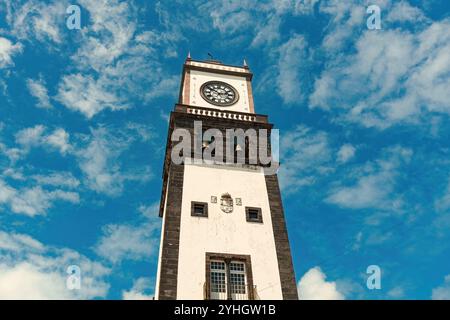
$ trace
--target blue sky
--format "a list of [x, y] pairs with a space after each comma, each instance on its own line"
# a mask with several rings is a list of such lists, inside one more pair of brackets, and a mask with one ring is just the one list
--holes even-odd
[[[401, 1], [351, 1], [288, 0], [244, 1], [172, 1], [168, 2], [99, 0], [66, 1], [0, 0], [0, 298], [150, 298], [153, 294], [161, 222], [157, 216], [168, 115], [176, 102], [182, 65], [189, 50], [194, 59], [206, 59], [208, 51], [224, 63], [240, 65], [245, 57], [254, 75], [253, 84], [256, 112], [268, 115], [280, 130], [282, 168], [279, 174], [299, 291], [302, 298], [369, 299], [450, 299], [450, 5], [447, 0]], [[82, 269], [82, 290], [67, 290], [65, 269], [73, 263]], [[366, 286], [366, 267], [377, 264], [382, 270], [382, 290], [369, 290]], [[81, 31], [66, 28], [66, 9], [71, 3], [81, 6]], [[368, 30], [366, 9], [371, 3], [380, 6], [382, 30]]]

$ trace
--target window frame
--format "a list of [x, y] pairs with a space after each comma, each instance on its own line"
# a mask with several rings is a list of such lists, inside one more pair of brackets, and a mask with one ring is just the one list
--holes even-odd
[[[245, 207], [246, 215], [246, 220], [247, 222], [258, 223], [263, 223], [262, 211], [261, 208], [257, 207]], [[258, 216], [257, 219], [250, 218], [250, 212], [251, 210], [255, 210], [258, 212]]]
[[[223, 284], [221, 281], [216, 284], [218, 290], [214, 291], [212, 287], [210, 288], [211, 292], [218, 293], [226, 293], [227, 291], [227, 287], [226, 289], [227, 283], [227, 272], [226, 268], [227, 268], [225, 261], [216, 259], [210, 261], [210, 270], [211, 284], [213, 276], [212, 278], [213, 273], [222, 275], [223, 279]], [[223, 269], [218, 269], [214, 268], [213, 270], [212, 265], [214, 263], [223, 265]]]
[[[196, 217], [203, 217], [207, 218], [208, 216], [208, 203], [206, 202], [191, 201], [191, 216]], [[195, 206], [197, 205], [202, 205], [204, 209], [204, 210], [203, 214], [199, 214], [195, 212]]]
[[[231, 294], [249, 294], [249, 289], [247, 286], [247, 276], [246, 265], [244, 261], [231, 260], [228, 265], [226, 265], [229, 269], [228, 273], [229, 277], [229, 279], [227, 279], [230, 284]], [[242, 265], [242, 270], [233, 270], [232, 265]], [[243, 276], [243, 284], [238, 282], [240, 282], [240, 281], [233, 281], [233, 277], [237, 280], [238, 276]], [[242, 291], [243, 289], [243, 292], [236, 292], [238, 291]]]
[[[230, 274], [229, 265], [234, 262], [243, 263], [244, 265], [246, 284], [246, 292], [248, 300], [255, 300], [252, 269], [252, 268], [250, 255], [227, 254], [206, 252], [205, 257], [205, 269], [206, 273], [205, 282], [206, 286], [205, 297], [206, 301], [211, 299], [211, 290], [210, 286], [211, 276], [211, 262], [216, 261], [220, 261], [225, 262], [226, 273], [226, 281], [227, 285], [230, 285]], [[233, 296], [229, 287], [228, 287], [226, 291], [229, 300]]]

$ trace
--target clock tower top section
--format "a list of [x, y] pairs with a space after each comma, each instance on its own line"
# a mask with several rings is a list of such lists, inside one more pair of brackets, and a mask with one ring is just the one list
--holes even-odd
[[243, 66], [235, 66], [222, 64], [221, 62], [214, 60], [199, 61], [191, 59], [189, 54], [183, 67], [179, 98], [179, 104], [220, 110], [247, 113], [255, 113], [254, 106], [251, 82], [253, 74], [250, 71], [245, 61]]

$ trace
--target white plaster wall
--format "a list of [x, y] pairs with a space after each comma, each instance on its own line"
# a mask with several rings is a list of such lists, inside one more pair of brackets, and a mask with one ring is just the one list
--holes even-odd
[[[191, 70], [190, 75], [190, 105], [217, 109], [220, 110], [243, 112], [249, 113], [250, 112], [246, 78], [236, 76], [211, 73], [195, 70]], [[200, 91], [201, 86], [207, 81], [221, 81], [229, 84], [237, 90], [239, 94], [239, 99], [237, 103], [231, 106], [225, 107], [220, 107], [209, 103], [202, 98]]]
[[[185, 165], [180, 234], [180, 240], [178, 274], [177, 299], [203, 299], [203, 286], [205, 282], [205, 252], [236, 254], [251, 255], [253, 281], [257, 288], [257, 293], [261, 299], [282, 299], [281, 287], [273, 232], [268, 199], [264, 175], [260, 170], [230, 169], [217, 166]], [[228, 214], [223, 212], [220, 208], [220, 198], [223, 193], [228, 193], [234, 198], [242, 198], [242, 206], [234, 206], [233, 212]], [[246, 222], [245, 206], [261, 207], [263, 217], [263, 224]], [[191, 217], [191, 201], [208, 202], [208, 218]], [[215, 205], [210, 202], [210, 196], [217, 196], [218, 200]]]

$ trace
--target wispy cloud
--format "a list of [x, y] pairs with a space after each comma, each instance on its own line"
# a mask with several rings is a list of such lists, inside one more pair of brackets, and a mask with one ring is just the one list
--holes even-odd
[[[8, 233], [0, 230], [0, 299], [88, 299], [104, 297], [109, 289], [109, 285], [105, 281], [104, 277], [108, 275], [110, 271], [99, 263], [93, 261], [73, 250], [66, 248], [56, 248], [45, 245], [26, 234]], [[80, 290], [69, 290], [66, 286], [67, 275], [66, 270], [69, 265], [78, 265], [82, 270], [81, 286]]]
[[59, 187], [67, 187], [72, 189], [76, 188], [80, 185], [80, 181], [76, 178], [75, 178], [71, 172], [51, 172], [48, 174], [41, 174], [33, 175], [32, 177], [35, 181], [41, 185], [47, 185]]
[[36, 98], [38, 102], [37, 106], [41, 108], [47, 108], [47, 109], [52, 107], [48, 93], [48, 90], [47, 90], [45, 81], [42, 79], [37, 80], [29, 79], [27, 81], [27, 86], [32, 96]]
[[356, 148], [350, 144], [344, 144], [339, 150], [337, 154], [337, 161], [340, 163], [345, 163], [354, 157], [356, 150]]
[[294, 193], [304, 186], [312, 185], [317, 179], [333, 170], [330, 165], [332, 150], [327, 133], [320, 131], [316, 131], [305, 126], [297, 126], [296, 128], [282, 135], [281, 140], [281, 160], [283, 164], [280, 169], [280, 181], [284, 191], [288, 194]]
[[278, 94], [286, 104], [298, 103], [302, 101], [304, 94], [301, 90], [305, 87], [302, 85], [307, 79], [304, 73], [300, 70], [308, 65], [305, 62], [308, 58], [305, 40], [303, 36], [295, 34], [285, 43], [279, 48], [279, 53], [277, 81]]
[[[273, 0], [261, 2], [247, 1], [228, 1], [224, 0], [217, 3], [206, 2], [199, 6], [200, 10], [210, 12], [209, 16], [213, 27], [217, 29], [223, 36], [228, 38], [234, 42], [240, 42], [246, 40], [250, 43], [250, 46], [256, 48], [271, 45], [282, 39], [282, 33], [281, 29], [283, 17], [307, 15], [313, 14], [318, 0], [297, 0], [281, 1]], [[214, 10], [216, 6], [220, 6], [221, 10]]]
[[69, 140], [69, 134], [62, 128], [57, 128], [52, 132], [48, 134], [46, 133], [47, 129], [44, 125], [37, 125], [36, 126], [20, 130], [15, 135], [16, 139], [16, 143], [19, 144], [24, 152], [28, 152], [32, 147], [37, 147], [42, 146], [51, 150], [55, 150], [59, 151], [63, 156], [70, 150], [71, 146]]
[[78, 193], [75, 192], [58, 189], [51, 190], [45, 189], [40, 186], [25, 187], [20, 189], [16, 189], [0, 179], [0, 207], [5, 206], [9, 207], [13, 213], [22, 214], [30, 216], [43, 215], [47, 213], [47, 210], [51, 208], [56, 201], [62, 201], [72, 203], [77, 203], [80, 201]]
[[[35, 39], [40, 42], [57, 44], [62, 42], [63, 36], [62, 30], [65, 26], [65, 11], [69, 2], [66, 0], [51, 1], [47, 3], [41, 1], [31, 0], [5, 0], [4, 4], [6, 11], [6, 19], [10, 27], [9, 31], [11, 35], [23, 41], [31, 41]], [[50, 50], [54, 48], [49, 47]]]
[[[325, 69], [315, 82], [315, 86], [310, 98], [310, 105], [331, 111], [336, 116], [346, 121], [358, 122], [367, 127], [386, 128], [399, 123], [420, 124], [432, 113], [449, 114], [450, 107], [448, 99], [447, 89], [450, 85], [450, 65], [449, 60], [450, 38], [447, 31], [450, 25], [449, 19], [433, 22], [415, 23], [417, 30], [401, 27], [384, 29], [375, 31], [360, 29], [364, 22], [364, 7], [347, 4], [322, 6], [322, 10], [334, 16], [334, 20], [329, 35], [322, 44], [330, 63], [327, 63]], [[390, 12], [386, 23], [395, 22], [406, 22], [414, 17], [424, 21], [428, 21], [420, 10], [412, 7], [405, 2], [398, 3], [391, 8], [387, 1]], [[341, 55], [340, 46], [350, 42], [356, 49], [356, 53], [347, 55]], [[359, 26], [359, 31], [355, 32], [355, 26]]]
[[103, 235], [99, 240], [95, 247], [95, 252], [100, 256], [114, 264], [119, 264], [124, 260], [138, 260], [149, 257], [157, 252], [160, 221], [157, 215], [158, 206], [154, 205], [149, 207], [140, 206], [139, 211], [144, 215], [140, 218], [136, 219], [137, 220], [134, 224], [130, 223], [124, 224], [110, 224], [103, 227]]
[[423, 12], [423, 11], [407, 2], [403, 0], [401, 1], [395, 1], [393, 5], [389, 11], [387, 17], [387, 22], [410, 22], [415, 24], [426, 21], [430, 22], [429, 20]]
[[58, 86], [57, 100], [69, 109], [79, 112], [90, 119], [104, 110], [116, 111], [135, 107], [135, 101], [148, 101], [155, 98], [167, 95], [173, 95], [178, 84], [173, 77], [161, 73], [162, 68], [156, 48], [164, 47], [168, 42], [180, 40], [168, 37], [166, 33], [147, 31], [139, 32], [136, 12], [133, 3], [121, 2], [114, 0], [109, 0], [98, 3], [83, 0], [79, 2], [90, 15], [90, 20], [81, 36], [79, 48], [71, 57], [76, 66], [76, 71], [63, 76]]
[[401, 147], [394, 147], [385, 151], [385, 155], [374, 163], [370, 162], [360, 168], [354, 169], [349, 175], [346, 180], [354, 182], [349, 185], [340, 185], [333, 188], [326, 199], [326, 202], [334, 204], [344, 208], [359, 209], [367, 208], [395, 210], [399, 210], [402, 203], [401, 198], [395, 194], [396, 178], [401, 165], [408, 162], [412, 155], [412, 151]]
[[91, 118], [98, 113], [106, 109], [109, 109], [113, 111], [126, 109], [130, 107], [124, 99], [119, 96], [113, 88], [112, 82], [104, 76], [100, 76], [97, 80], [91, 76], [78, 73], [64, 76], [59, 84], [57, 100], [63, 104], [68, 108], [83, 113], [87, 118]]
[[121, 194], [126, 181], [144, 182], [149, 180], [152, 176], [148, 166], [138, 170], [125, 171], [122, 167], [121, 162], [119, 159], [122, 153], [126, 151], [135, 137], [128, 135], [114, 135], [106, 127], [100, 127], [91, 131], [91, 136], [87, 138], [87, 144], [84, 146], [79, 146], [75, 152], [80, 168], [84, 175], [86, 184], [91, 190], [111, 196], [117, 196]]

